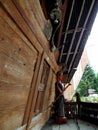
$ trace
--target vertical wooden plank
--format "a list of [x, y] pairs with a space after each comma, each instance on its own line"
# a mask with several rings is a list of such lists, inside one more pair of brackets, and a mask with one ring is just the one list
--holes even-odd
[[11, 0], [7, 1], [6, 0], [2, 0], [1, 3], [5, 10], [14, 21], [19, 28], [29, 40], [33, 45], [39, 52], [42, 52], [42, 49], [40, 45], [35, 37], [36, 35], [34, 37], [34, 33], [33, 26], [31, 29], [26, 22], [23, 18], [23, 17], [17, 9], [16, 7]]
[[36, 103], [35, 112], [37, 112], [37, 113], [42, 111], [44, 100], [44, 98], [46, 98], [45, 94], [48, 86], [48, 81], [49, 77], [50, 67], [48, 63], [47, 63], [45, 59], [44, 59], [42, 73], [41, 74], [41, 78], [40, 83], [38, 89], [38, 93]]
[[34, 111], [36, 103], [36, 100], [38, 92], [38, 88], [41, 78], [42, 70], [43, 66], [44, 56], [45, 56], [43, 52], [43, 56], [42, 54], [41, 59], [38, 72], [37, 73], [37, 78], [35, 84], [35, 90], [32, 102], [30, 107], [31, 109], [29, 116], [28, 124], [28, 128], [30, 126], [31, 120], [35, 114]]
[[[41, 7], [40, 2], [39, 0], [31, 1], [33, 0], [27, 0], [30, 2], [28, 2], [31, 10], [33, 13], [37, 22], [42, 30], [43, 31], [44, 31], [44, 27], [47, 21], [48, 20], [46, 20]], [[33, 5], [35, 6], [32, 6]]]
[[37, 53], [36, 51], [32, 51], [22, 39], [21, 39], [6, 22], [2, 17], [1, 13], [0, 16], [0, 129], [6, 130], [7, 129], [11, 130], [16, 129], [16, 128], [21, 126], [23, 119], [24, 114], [27, 100], [29, 91], [30, 89], [31, 80], [33, 76], [34, 72], [34, 68], [36, 61], [37, 57]]
[[[48, 50], [49, 50], [49, 44], [42, 30], [41, 31], [42, 24], [44, 27], [45, 23], [44, 18], [42, 19], [43, 16], [42, 13], [41, 7], [39, 6], [39, 2], [34, 1], [32, 2], [29, 0], [30, 1], [26, 0], [13, 0], [15, 4], [15, 5], [22, 16], [23, 18], [26, 22], [29, 27], [33, 32], [37, 38], [39, 42], [43, 47], [44, 48]], [[40, 16], [39, 18], [39, 22], [38, 20], [38, 16]], [[33, 7], [31, 6], [32, 4], [33, 6]]]
[[[22, 33], [22, 31], [17, 27], [17, 24], [15, 24], [15, 22], [11, 18], [5, 10], [1, 4], [0, 2], [0, 17], [2, 17], [5, 22], [6, 23], [10, 26], [10, 28], [12, 28], [13, 31], [16, 33], [17, 33], [18, 36], [20, 37], [23, 41], [25, 41], [26, 44], [27, 44], [27, 46], [31, 49], [32, 49], [32, 51], [35, 51], [34, 47], [32, 45], [31, 42], [28, 40], [28, 38]], [[41, 51], [42, 50], [42, 48], [40, 48], [40, 52], [43, 52]], [[36, 41], [35, 42], [36, 42]], [[37, 44], [37, 43], [36, 43]]]
[[32, 113], [33, 114], [34, 110], [33, 112], [34, 108], [31, 108], [35, 106], [33, 105], [32, 107], [32, 105], [35, 101], [35, 96], [37, 89], [36, 85], [38, 81], [37, 82], [38, 77], [37, 79], [38, 75], [41, 62], [41, 54], [39, 53], [37, 61], [34, 75], [32, 79], [31, 86], [31, 87], [28, 98], [27, 105], [25, 112], [24, 119], [23, 120], [23, 124], [24, 124], [28, 123], [30, 119], [33, 115], [30, 114]]
[[49, 99], [49, 106], [53, 101], [54, 103], [55, 97], [55, 88], [56, 76], [54, 72], [52, 70], [52, 77], [53, 75], [52, 80], [50, 88], [51, 86], [51, 93]]
[[51, 89], [50, 91], [51, 88], [50, 86], [52, 83], [51, 84], [52, 80], [52, 71], [51, 68], [48, 76], [50, 77], [48, 77], [47, 86], [45, 91], [44, 100], [43, 106], [43, 110], [47, 109], [49, 105], [49, 100], [50, 94], [49, 96]]

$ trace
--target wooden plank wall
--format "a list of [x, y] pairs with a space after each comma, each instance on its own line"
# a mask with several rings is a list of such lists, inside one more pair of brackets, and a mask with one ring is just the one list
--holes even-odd
[[[49, 42], [45, 36], [44, 31], [45, 23], [50, 22], [45, 19], [42, 9], [40, 5], [39, 0], [0, 0], [0, 130], [12, 130], [19, 129], [23, 130], [30, 129], [34, 130], [35, 129], [40, 129], [49, 117], [50, 112], [50, 108], [48, 107], [54, 99], [54, 93], [55, 73], [60, 69], [56, 62], [54, 55], [49, 48]], [[36, 111], [37, 104], [41, 104], [42, 98], [38, 100], [38, 94], [40, 90], [41, 85], [45, 87], [42, 92], [44, 95], [43, 100], [42, 109]], [[45, 75], [47, 75], [47, 83], [41, 82], [41, 79], [43, 75], [44, 63], [45, 63], [49, 70], [48, 76], [46, 71]]]

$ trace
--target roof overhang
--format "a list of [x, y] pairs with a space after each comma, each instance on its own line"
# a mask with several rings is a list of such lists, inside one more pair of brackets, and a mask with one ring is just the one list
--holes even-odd
[[60, 8], [62, 12], [62, 19], [60, 23], [59, 29], [58, 29], [58, 25], [57, 28], [58, 30], [54, 29], [58, 32], [55, 32], [54, 30], [55, 36], [54, 41], [54, 45], [55, 45], [57, 50], [59, 50], [60, 56], [59, 54], [58, 63], [60, 65], [62, 65], [62, 70], [64, 74], [68, 74], [68, 77], [66, 82], [70, 82], [74, 74], [77, 69], [77, 67], [81, 58], [81, 56], [83, 52], [86, 42], [91, 31], [92, 26], [96, 16], [98, 7], [98, 1], [96, 0], [67, 0], [63, 1], [63, 4], [60, 2], [59, 1]]

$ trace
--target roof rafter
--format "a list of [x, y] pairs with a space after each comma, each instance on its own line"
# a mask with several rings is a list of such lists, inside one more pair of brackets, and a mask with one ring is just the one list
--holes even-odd
[[[67, 64], [70, 53], [71, 50], [73, 45], [75, 36], [77, 31], [78, 26], [81, 18], [84, 7], [85, 3], [85, 0], [83, 0], [82, 7], [79, 15], [78, 20], [76, 24], [75, 30], [73, 34], [73, 35], [70, 46], [68, 52], [67, 58], [66, 59], [65, 64]], [[76, 51], [75, 50], [75, 52], [76, 52]]]

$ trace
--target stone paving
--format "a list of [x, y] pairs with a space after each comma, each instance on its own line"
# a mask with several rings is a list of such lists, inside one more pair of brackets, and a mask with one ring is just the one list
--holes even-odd
[[70, 118], [66, 124], [62, 124], [60, 125], [55, 123], [53, 119], [49, 120], [41, 130], [98, 130], [98, 126], [90, 123], [88, 122], [83, 121], [81, 120], [71, 119]]

